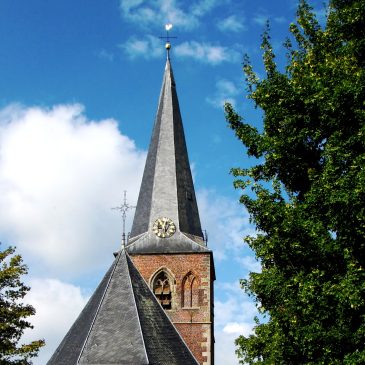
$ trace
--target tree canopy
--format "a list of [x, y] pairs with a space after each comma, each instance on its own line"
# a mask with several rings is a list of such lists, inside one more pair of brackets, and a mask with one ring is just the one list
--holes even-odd
[[261, 273], [251, 273], [248, 280], [240, 280], [244, 290], [255, 299], [259, 310], [266, 319], [255, 318], [256, 324], [253, 334], [247, 337], [241, 336], [236, 340], [238, 355], [241, 363], [258, 364], [365, 364], [365, 42], [365, 2], [361, 0], [330, 0], [325, 25], [321, 27], [311, 7], [304, 0], [299, 3], [296, 23], [290, 25], [291, 39], [286, 40], [287, 62], [285, 70], [280, 72], [276, 64], [268, 30], [263, 34], [261, 46], [266, 75], [260, 80], [246, 56], [244, 66], [249, 98], [263, 111], [263, 131], [261, 132], [237, 114], [231, 105], [225, 104], [226, 118], [229, 125], [247, 149], [248, 155], [258, 159], [256, 165], [247, 169], [235, 168], [231, 171], [236, 178], [234, 186], [243, 190], [240, 200], [247, 208], [258, 232], [257, 236], [245, 238], [262, 264]]
[[33, 363], [29, 360], [36, 356], [40, 348], [45, 344], [43, 340], [34, 341], [28, 344], [18, 344], [25, 329], [34, 327], [25, 319], [35, 314], [35, 310], [31, 305], [23, 304], [22, 301], [24, 297], [30, 289], [21, 280], [21, 276], [27, 274], [27, 267], [22, 262], [21, 256], [15, 254], [15, 249], [10, 247], [0, 252], [0, 364], [5, 365], [11, 364], [16, 365], [27, 365]]

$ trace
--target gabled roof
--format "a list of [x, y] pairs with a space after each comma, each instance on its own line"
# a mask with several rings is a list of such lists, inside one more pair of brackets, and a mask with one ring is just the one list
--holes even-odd
[[198, 363], [182, 339], [126, 252], [122, 250], [85, 307], [47, 364], [52, 365], [71, 365], [75, 364], [92, 365], [112, 364], [117, 365], [197, 365]]
[[[204, 243], [194, 187], [190, 167], [174, 77], [169, 59], [167, 59], [158, 108], [144, 172], [129, 242], [127, 249], [129, 253], [180, 252], [208, 251]], [[176, 227], [176, 232], [171, 238], [158, 238], [152, 231], [153, 225], [156, 220], [163, 217], [168, 217], [173, 221]]]

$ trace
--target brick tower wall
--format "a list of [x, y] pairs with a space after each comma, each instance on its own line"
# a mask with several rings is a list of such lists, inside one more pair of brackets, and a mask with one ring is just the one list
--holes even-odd
[[[213, 304], [213, 290], [214, 270], [212, 260], [212, 256], [208, 253], [186, 253], [182, 254], [155, 254], [133, 255], [131, 257], [135, 265], [147, 283], [151, 287], [153, 279], [157, 273], [164, 269], [171, 279], [172, 303], [172, 308], [166, 310], [166, 312], [195, 357], [201, 365], [214, 365]], [[183, 285], [184, 279], [190, 273], [195, 277], [196, 285], [194, 294], [196, 298], [192, 306], [184, 306], [183, 299]]]

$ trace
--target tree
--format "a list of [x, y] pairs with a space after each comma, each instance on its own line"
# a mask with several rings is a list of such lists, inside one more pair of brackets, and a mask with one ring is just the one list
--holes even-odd
[[253, 334], [247, 337], [241, 336], [236, 340], [237, 353], [241, 363], [256, 364], [365, 364], [365, 358], [365, 2], [361, 0], [330, 0], [325, 27], [320, 26], [310, 6], [304, 0], [299, 3], [296, 23], [290, 25], [291, 37], [285, 43], [287, 50], [287, 67], [281, 72], [277, 67], [267, 28], [262, 37], [263, 60], [266, 71], [265, 79], [260, 80], [246, 55], [243, 68], [246, 76], [248, 97], [263, 111], [263, 132], [245, 122], [229, 104], [224, 105], [229, 126], [246, 147], [248, 155], [258, 159], [256, 165], [248, 169], [234, 168], [235, 187], [244, 190], [240, 200], [248, 209], [251, 221], [257, 226], [258, 235], [245, 238], [262, 264], [262, 273], [251, 273], [248, 280], [241, 280], [242, 288], [254, 298], [264, 319], [255, 318], [256, 324]]
[[30, 305], [23, 304], [21, 301], [30, 289], [20, 281], [21, 276], [27, 274], [27, 267], [22, 263], [22, 259], [20, 255], [16, 255], [14, 247], [10, 247], [0, 252], [0, 347], [0, 364], [4, 365], [11, 364], [27, 365], [33, 363], [29, 360], [36, 356], [40, 348], [45, 344], [43, 340], [34, 341], [29, 344], [18, 345], [24, 330], [33, 327], [25, 318], [35, 314], [35, 309]]

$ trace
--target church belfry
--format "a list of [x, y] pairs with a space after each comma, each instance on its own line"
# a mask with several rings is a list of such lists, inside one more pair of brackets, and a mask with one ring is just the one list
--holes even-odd
[[213, 255], [206, 245], [202, 231], [190, 166], [174, 78], [169, 55], [170, 46], [167, 42], [167, 58], [157, 111], [130, 237], [127, 243], [116, 256], [114, 262], [86, 306], [49, 361], [48, 365], [95, 364], [143, 365], [147, 364], [162, 365], [214, 365], [213, 283], [215, 279]]

